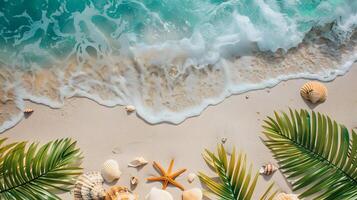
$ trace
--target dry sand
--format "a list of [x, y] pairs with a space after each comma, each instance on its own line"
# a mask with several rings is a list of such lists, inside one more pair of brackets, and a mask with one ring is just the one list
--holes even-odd
[[[299, 94], [299, 88], [307, 80], [291, 80], [280, 83], [277, 87], [232, 96], [219, 105], [207, 108], [200, 116], [188, 119], [180, 125], [163, 124], [155, 125], [149, 125], [134, 114], [127, 115], [123, 107], [107, 108], [87, 99], [81, 98], [68, 99], [63, 109], [50, 109], [49, 107], [27, 102], [27, 106], [35, 110], [32, 116], [23, 120], [15, 127], [3, 133], [0, 137], [7, 137], [12, 141], [24, 140], [46, 142], [53, 139], [68, 137], [75, 139], [85, 156], [83, 164], [85, 171], [98, 170], [106, 159], [113, 158], [119, 162], [123, 174], [117, 184], [129, 186], [129, 175], [139, 176], [140, 182], [135, 191], [143, 200], [146, 193], [154, 186], [161, 187], [160, 183], [146, 183], [145, 177], [156, 174], [151, 163], [140, 170], [127, 167], [127, 163], [134, 157], [142, 156], [151, 161], [155, 160], [167, 167], [171, 158], [175, 159], [175, 169], [184, 167], [189, 170], [177, 179], [189, 189], [201, 185], [197, 179], [193, 184], [188, 184], [186, 180], [188, 173], [200, 171], [210, 172], [200, 155], [205, 147], [213, 151], [223, 136], [228, 138], [227, 144], [235, 144], [237, 148], [246, 152], [249, 161], [253, 163], [255, 171], [263, 164], [269, 162], [275, 163], [270, 152], [261, 141], [262, 121], [265, 117], [272, 114], [274, 110], [280, 110], [287, 111], [288, 107], [311, 109], [301, 98]], [[357, 64], [346, 75], [326, 84], [329, 91], [329, 96], [326, 102], [312, 109], [328, 114], [334, 119], [350, 128], [357, 126]], [[261, 177], [256, 192], [257, 196], [261, 194], [269, 181], [273, 181], [286, 192], [291, 192], [288, 184], [279, 171], [270, 178], [266, 179]], [[167, 190], [174, 195], [174, 199], [180, 199], [181, 192], [176, 188], [171, 187]], [[60, 194], [65, 199], [72, 199], [70, 194]]]

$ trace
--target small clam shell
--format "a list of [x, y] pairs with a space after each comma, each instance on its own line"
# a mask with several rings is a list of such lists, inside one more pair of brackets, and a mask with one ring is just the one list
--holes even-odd
[[105, 190], [103, 186], [104, 181], [102, 177], [99, 172], [88, 172], [78, 177], [78, 178], [75, 184], [73, 192], [75, 200], [100, 200], [104, 198], [105, 194]]
[[105, 196], [105, 200], [138, 200], [138, 195], [134, 194], [131, 194], [126, 187], [118, 186], [113, 186], [107, 191]]
[[128, 105], [124, 107], [127, 113], [128, 112], [131, 113], [129, 112], [134, 112], [136, 110], [135, 106], [131, 105]]
[[260, 174], [270, 176], [268, 175], [272, 175], [278, 168], [272, 164], [268, 163], [270, 164], [267, 164], [261, 167], [259, 171]]
[[147, 200], [173, 200], [173, 199], [172, 195], [168, 192], [164, 190], [158, 189], [154, 187], [155, 188], [152, 188], [150, 192], [149, 192], [145, 198]]
[[138, 177], [134, 176], [133, 175], [130, 179], [130, 184], [133, 186], [137, 185], [139, 182], [139, 181]]
[[192, 183], [194, 181], [197, 176], [195, 173], [190, 173], [187, 177], [187, 181], [190, 183]]
[[147, 164], [148, 162], [145, 158], [141, 157], [137, 157], [133, 159], [128, 165], [129, 167], [133, 167], [135, 168], [140, 167]]
[[299, 200], [298, 195], [292, 194], [280, 193], [276, 195], [273, 200]]
[[313, 103], [323, 102], [326, 100], [328, 92], [326, 87], [321, 83], [316, 81], [311, 81], [306, 83], [301, 87], [300, 92], [301, 96], [306, 100], [307, 100]]
[[109, 183], [114, 181], [115, 180], [120, 178], [121, 174], [121, 172], [119, 168], [119, 164], [115, 160], [111, 159], [106, 161], [105, 161], [102, 167], [101, 173], [105, 181]]
[[203, 196], [202, 190], [198, 188], [194, 188], [194, 189], [187, 190], [183, 192], [182, 196], [182, 200], [202, 200]]

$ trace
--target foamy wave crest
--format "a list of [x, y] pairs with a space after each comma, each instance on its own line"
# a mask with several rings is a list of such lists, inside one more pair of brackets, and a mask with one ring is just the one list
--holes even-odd
[[294, 78], [309, 78], [327, 81], [345, 73], [357, 58], [357, 36], [356, 32], [357, 3], [352, 1], [326, 1], [320, 2], [288, 0], [283, 2], [277, 1], [250, 0], [244, 1], [191, 1], [173, 0], [169, 2], [156, 0], [134, 1], [85, 1], [75, 4], [71, 1], [59, 0], [49, 6], [45, 1], [35, 4], [30, 0], [27, 5], [5, 2], [0, 5], [0, 42], [4, 48], [0, 49], [0, 99], [2, 103], [0, 109], [0, 133], [21, 120], [25, 99], [57, 108], [61, 107], [66, 99], [75, 96], [87, 97], [105, 106], [135, 105], [140, 116], [150, 123], [168, 122], [177, 124], [189, 117], [200, 114], [207, 106], [217, 104], [230, 95], [277, 85], [279, 81]]

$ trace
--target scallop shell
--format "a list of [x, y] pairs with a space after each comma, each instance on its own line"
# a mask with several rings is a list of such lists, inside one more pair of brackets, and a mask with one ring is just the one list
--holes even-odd
[[272, 175], [278, 168], [272, 164], [270, 163], [268, 164], [267, 164], [261, 167], [259, 171], [260, 174], [270, 176], [268, 175]]
[[194, 189], [187, 190], [183, 192], [182, 196], [182, 200], [202, 200], [203, 196], [202, 190], [198, 188], [194, 188]]
[[121, 174], [121, 172], [119, 168], [119, 164], [115, 160], [111, 159], [106, 161], [105, 161], [102, 167], [101, 173], [105, 181], [109, 183], [114, 181], [115, 180], [120, 178]]
[[128, 165], [129, 167], [133, 167], [135, 168], [140, 167], [147, 164], [148, 162], [145, 158], [141, 157], [137, 157], [133, 159]]
[[134, 112], [136, 110], [135, 106], [131, 105], [128, 105], [124, 107], [127, 113], [128, 112], [131, 113], [129, 112]]
[[126, 187], [118, 186], [113, 186], [107, 191], [105, 196], [105, 200], [138, 200], [138, 195], [130, 193]]
[[158, 189], [154, 187], [155, 188], [152, 188], [150, 192], [149, 192], [145, 198], [147, 200], [173, 200], [173, 199], [172, 195], [168, 192], [164, 190]]
[[299, 200], [298, 195], [292, 194], [280, 193], [276, 195], [273, 200]]
[[26, 109], [22, 112], [26, 115], [30, 115], [35, 111], [33, 109], [29, 108]]
[[192, 183], [194, 181], [197, 176], [195, 173], [190, 173], [187, 177], [187, 181], [190, 183]]
[[99, 172], [88, 172], [78, 177], [78, 178], [75, 184], [73, 193], [74, 195], [74, 199], [77, 200], [100, 200], [104, 199], [105, 195], [105, 190], [103, 186], [104, 181], [102, 177]]
[[303, 98], [313, 103], [323, 102], [326, 100], [327, 96], [327, 89], [322, 83], [314, 81], [310, 81], [310, 82], [305, 83], [300, 90], [300, 93]]

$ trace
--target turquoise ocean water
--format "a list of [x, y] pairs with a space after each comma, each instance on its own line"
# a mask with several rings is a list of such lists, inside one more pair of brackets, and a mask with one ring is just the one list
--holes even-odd
[[[357, 56], [353, 39], [357, 21], [357, 1], [353, 0], [104, 0], [0, 0], [0, 59], [2, 74], [0, 85], [3, 95], [14, 90], [17, 110], [23, 109], [23, 100], [28, 99], [54, 107], [60, 107], [65, 99], [72, 96], [85, 96], [107, 106], [134, 104], [137, 108], [139, 115], [149, 122], [154, 123], [165, 121], [176, 123], [182, 122], [186, 118], [198, 114], [208, 105], [217, 103], [232, 94], [274, 85], [282, 80], [300, 77], [329, 80], [345, 72]], [[15, 124], [20, 118], [20, 112], [7, 111], [9, 115], [3, 122], [3, 130]]]

